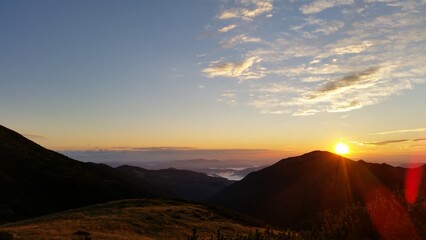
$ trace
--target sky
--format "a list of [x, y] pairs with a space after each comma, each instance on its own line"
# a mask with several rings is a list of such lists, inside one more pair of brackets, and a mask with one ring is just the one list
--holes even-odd
[[424, 63], [426, 52], [426, 0], [312, 0], [196, 0], [168, 1], [164, 0], [122, 1], [5, 0], [0, 2], [0, 124], [17, 131], [40, 144], [56, 151], [97, 156], [100, 162], [104, 153], [139, 153], [140, 160], [164, 154], [165, 158], [253, 159], [265, 160], [278, 159], [317, 150], [332, 150], [335, 143], [344, 141], [351, 149], [350, 158], [379, 162], [426, 162], [426, 67]]

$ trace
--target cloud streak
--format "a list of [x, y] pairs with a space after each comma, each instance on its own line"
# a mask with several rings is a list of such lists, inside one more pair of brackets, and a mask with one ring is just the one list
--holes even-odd
[[367, 85], [369, 86], [371, 81], [374, 81], [374, 77], [376, 74], [380, 69], [380, 67], [372, 67], [360, 72], [349, 75], [335, 81], [332, 81], [327, 83], [318, 90], [319, 95], [320, 94], [326, 94], [343, 88], [352, 87], [359, 87]]
[[203, 69], [203, 73], [205, 73], [209, 78], [220, 77], [237, 78], [241, 80], [244, 80], [256, 78], [260, 78], [262, 76], [249, 69], [256, 63], [260, 62], [261, 58], [251, 57], [246, 59], [241, 62], [228, 62], [222, 63], [212, 62], [207, 68]]
[[391, 144], [398, 143], [406, 142], [410, 140], [404, 139], [400, 139], [398, 140], [391, 140], [379, 142], [368, 142], [363, 144], [368, 145], [372, 145], [379, 146]]
[[426, 138], [420, 138], [416, 139], [398, 139], [382, 141], [372, 142], [351, 141], [350, 142], [354, 144], [365, 146], [382, 146], [394, 144], [410, 142], [417, 142], [426, 141]]
[[300, 11], [304, 14], [311, 14], [318, 13], [326, 9], [331, 8], [338, 6], [345, 5], [349, 5], [354, 3], [354, 0], [314, 0], [316, 1], [312, 1], [312, 3], [304, 5], [300, 8]]
[[373, 133], [368, 134], [371, 135], [384, 135], [393, 134], [402, 133], [419, 132], [425, 132], [426, 130], [426, 128], [415, 128], [413, 129], [404, 129], [389, 131]]
[[251, 21], [255, 18], [263, 14], [269, 13], [273, 8], [273, 1], [271, 0], [241, 0], [240, 3], [243, 7], [239, 8], [230, 9], [224, 10], [221, 11], [217, 18], [221, 20], [234, 19], [234, 18], [239, 19], [241, 19], [247, 21]]
[[222, 93], [220, 98], [218, 100], [219, 102], [223, 102], [227, 104], [232, 107], [236, 107], [238, 105], [237, 98], [237, 94], [230, 92], [224, 92], [226, 93]]
[[226, 26], [219, 29], [218, 30], [219, 32], [224, 33], [229, 31], [237, 27], [237, 26], [236, 24], [233, 24]]
[[241, 34], [232, 37], [221, 42], [221, 46], [226, 47], [232, 47], [240, 44], [247, 43], [257, 43], [261, 42], [261, 39], [259, 38], [250, 37], [245, 34]]
[[[329, 35], [334, 33], [346, 25], [343, 21], [334, 20], [332, 21], [328, 21], [321, 19], [312, 17], [308, 17], [308, 18], [304, 20], [305, 22], [299, 25], [293, 26], [290, 29], [293, 31], [299, 32], [303, 38], [316, 38], [318, 34]], [[315, 29], [310, 29], [313, 28]]]
[[149, 152], [166, 151], [184, 151], [195, 150], [195, 148], [187, 147], [135, 147], [127, 147], [128, 150], [140, 151]]

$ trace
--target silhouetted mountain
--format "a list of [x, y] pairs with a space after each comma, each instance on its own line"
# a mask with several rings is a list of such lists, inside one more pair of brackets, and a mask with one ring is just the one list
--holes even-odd
[[148, 184], [153, 187], [158, 191], [160, 189], [164, 189], [182, 199], [200, 201], [205, 200], [209, 198], [234, 182], [224, 178], [207, 176], [206, 174], [185, 170], [179, 170], [171, 168], [159, 170], [149, 170], [142, 168], [124, 165], [116, 168], [126, 176], [134, 178], [136, 183]]
[[284, 159], [271, 166], [250, 174], [240, 181], [224, 189], [212, 198], [212, 202], [234, 209], [265, 221], [273, 225], [283, 227], [290, 227], [296, 229], [307, 229], [318, 223], [322, 223], [324, 211], [338, 212], [353, 203], [367, 204], [372, 201], [374, 197], [381, 195], [399, 194], [403, 196], [404, 181], [406, 169], [385, 164], [375, 164], [362, 161], [356, 162], [338, 155], [321, 151], [315, 151], [301, 156]]
[[80, 162], [44, 148], [29, 140], [17, 133], [4, 127], [0, 126], [0, 187], [1, 191], [0, 200], [0, 222], [6, 222], [58, 211], [66, 209], [79, 207], [106, 201], [144, 196], [149, 197], [158, 197], [162, 195], [139, 186], [132, 185], [117, 175], [112, 168], [105, 165]]
[[[217, 179], [218, 185], [213, 184], [216, 180], [203, 174], [205, 180], [200, 180], [200, 186], [180, 186], [179, 183], [186, 184], [185, 181], [178, 181], [179, 177], [170, 176], [171, 183], [167, 185], [167, 179], [164, 174], [157, 174], [149, 173], [152, 179], [145, 179], [134, 174], [123, 174], [123, 168], [118, 170], [103, 164], [85, 163], [74, 160], [50, 150], [46, 149], [15, 132], [0, 125], [0, 223], [12, 221], [59, 211], [113, 200], [144, 197], [177, 198], [182, 197], [194, 201], [187, 192], [198, 192], [206, 197], [221, 189], [220, 186], [226, 186], [227, 180]], [[213, 185], [206, 184], [206, 191], [200, 191], [201, 185], [211, 181]], [[179, 175], [179, 171], [167, 173]], [[184, 174], [190, 174], [184, 170]], [[199, 180], [204, 178], [200, 175]], [[154, 179], [158, 176], [158, 180]]]

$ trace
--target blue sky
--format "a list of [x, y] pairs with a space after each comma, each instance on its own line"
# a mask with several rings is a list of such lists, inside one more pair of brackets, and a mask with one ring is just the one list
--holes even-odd
[[294, 0], [154, 1], [1, 1], [0, 6], [0, 98], [1, 124], [23, 133], [44, 146], [57, 150], [101, 150], [152, 148], [200, 149], [200, 158], [204, 149], [217, 149], [219, 159], [221, 149], [263, 149], [274, 158], [319, 149], [330, 150], [336, 141], [345, 141], [353, 150], [353, 157], [386, 161], [389, 155], [402, 155], [408, 160], [413, 154], [423, 156], [426, 151], [426, 113], [423, 107], [426, 99], [426, 70], [424, 62], [426, 39], [426, 2], [422, 0], [395, 1], [391, 0], [330, 0], [300, 1]]

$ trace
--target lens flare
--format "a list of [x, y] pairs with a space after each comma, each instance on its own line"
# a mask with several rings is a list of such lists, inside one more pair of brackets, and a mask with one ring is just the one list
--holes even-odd
[[405, 181], [405, 193], [406, 201], [411, 204], [412, 204], [416, 201], [419, 191], [422, 177], [423, 169], [422, 167], [416, 167], [418, 168], [411, 167], [413, 168], [408, 168], [407, 171]]

